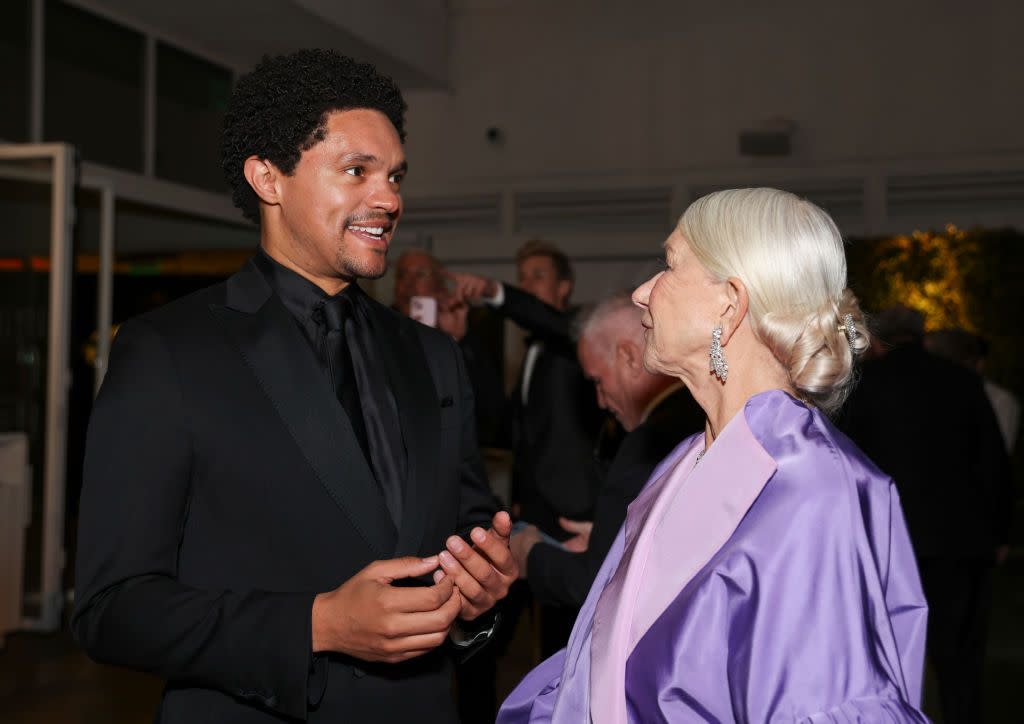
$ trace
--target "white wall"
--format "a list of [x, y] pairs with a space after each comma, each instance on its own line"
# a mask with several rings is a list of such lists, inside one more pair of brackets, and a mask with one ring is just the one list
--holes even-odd
[[[803, 0], [694, 2], [685, 0], [582, 1], [572, 0], [453, 0], [451, 7], [450, 93], [410, 92], [409, 145], [413, 187], [422, 180], [440, 186], [600, 175], [646, 175], [658, 170], [763, 166], [738, 154], [737, 133], [770, 118], [789, 118], [798, 124], [791, 163], [816, 164], [855, 160], [970, 155], [1024, 150], [1024, 52], [1019, 33], [1024, 24], [1024, 4], [1013, 0], [965, 2], [917, 0], [867, 0], [857, 3]], [[505, 146], [496, 149], [485, 141], [485, 128], [493, 125], [505, 130]]]
[[[449, 92], [409, 91], [407, 211], [401, 243], [426, 246], [450, 265], [510, 277], [515, 247], [536, 234], [561, 243], [578, 263], [578, 299], [591, 300], [645, 275], [674, 219], [692, 199], [713, 187], [768, 184], [789, 188], [826, 207], [850, 237], [956, 224], [1024, 227], [1024, 54], [1018, 33], [1024, 25], [1024, 4], [1013, 0], [966, 2], [915, 0], [814, 1], [693, 0], [451, 0]], [[796, 123], [791, 156], [779, 159], [754, 159], [739, 155], [738, 133], [780, 117]], [[578, 196], [563, 205], [560, 218], [524, 228], [520, 193], [578, 191]], [[649, 188], [652, 212], [643, 218], [618, 218], [606, 200]], [[466, 211], [488, 193], [498, 198], [492, 220], [467, 220]], [[503, 130], [504, 144], [490, 144], [484, 134], [491, 125]], [[419, 199], [427, 199], [431, 219], [425, 223]], [[447, 203], [444, 225], [432, 221]]]

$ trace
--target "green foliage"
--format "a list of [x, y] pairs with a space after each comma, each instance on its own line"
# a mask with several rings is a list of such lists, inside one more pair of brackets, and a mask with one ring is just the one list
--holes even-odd
[[925, 317], [927, 330], [961, 328], [979, 334], [990, 342], [991, 348], [986, 375], [1014, 390], [1020, 398], [1024, 389], [1024, 236], [1013, 230], [961, 230], [949, 224], [943, 231], [916, 231], [910, 235], [854, 241], [848, 249], [850, 284], [867, 312], [876, 313], [897, 303], [922, 311]]

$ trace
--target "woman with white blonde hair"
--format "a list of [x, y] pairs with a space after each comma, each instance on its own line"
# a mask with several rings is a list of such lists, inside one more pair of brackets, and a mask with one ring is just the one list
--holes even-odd
[[855, 360], [868, 346], [868, 334], [856, 298], [846, 287], [846, 264], [841, 236], [831, 218], [814, 204], [782, 191], [762, 188], [719, 191], [693, 202], [665, 243], [667, 267], [635, 291], [633, 301], [644, 309], [645, 363], [650, 370], [680, 377], [706, 413], [706, 431], [683, 441], [655, 471], [630, 511], [577, 619], [568, 647], [530, 673], [502, 706], [498, 723], [753, 722], [924, 722], [920, 704], [927, 610], [899, 501], [893, 484], [827, 418], [840, 407], [853, 381]]

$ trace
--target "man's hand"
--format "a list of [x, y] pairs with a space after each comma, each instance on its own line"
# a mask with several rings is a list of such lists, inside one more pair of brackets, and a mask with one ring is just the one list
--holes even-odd
[[586, 551], [589, 546], [589, 541], [593, 525], [593, 521], [575, 521], [560, 516], [559, 521], [560, 526], [566, 531], [574, 534], [573, 537], [563, 542], [563, 547], [567, 550], [574, 553], [581, 553]]
[[466, 302], [460, 298], [447, 292], [438, 296], [437, 327], [457, 341], [461, 341], [465, 337], [468, 327], [468, 307]]
[[519, 578], [524, 580], [527, 576], [527, 562], [530, 551], [534, 545], [541, 541], [541, 535], [539, 529], [533, 525], [528, 525], [513, 536], [510, 541], [510, 548], [519, 570]]
[[512, 523], [507, 513], [499, 512], [493, 518], [491, 531], [478, 527], [472, 529], [470, 536], [474, 544], [470, 546], [458, 536], [451, 536], [447, 541], [447, 550], [441, 552], [438, 557], [445, 576], [441, 581], [451, 580], [462, 597], [462, 606], [459, 617], [470, 622], [494, 606], [497, 601], [505, 597], [511, 584], [518, 578], [518, 568], [509, 549], [509, 539]]
[[463, 608], [463, 600], [450, 577], [443, 577], [431, 587], [394, 587], [391, 581], [428, 574], [438, 567], [438, 557], [423, 558], [409, 557], [373, 562], [333, 591], [317, 595], [312, 608], [313, 638], [313, 651], [336, 651], [367, 661], [400, 662], [428, 652], [444, 642], [454, 620]]
[[492, 279], [465, 273], [456, 273], [445, 270], [443, 275], [452, 283], [454, 296], [464, 301], [472, 303], [478, 302], [483, 299], [492, 299], [498, 294], [498, 282]]

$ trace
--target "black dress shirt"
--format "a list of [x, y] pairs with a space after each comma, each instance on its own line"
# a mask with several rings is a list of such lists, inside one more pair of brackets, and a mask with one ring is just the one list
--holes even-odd
[[[401, 520], [403, 491], [407, 470], [406, 450], [402, 437], [397, 404], [379, 357], [387, 352], [377, 348], [364, 293], [354, 282], [340, 293], [347, 296], [352, 306], [355, 329], [347, 335], [362, 406], [362, 411], [346, 411], [348, 415], [362, 414], [366, 430], [370, 466], [385, 498], [395, 524], [399, 525]], [[322, 309], [324, 302], [330, 298], [320, 287], [274, 260], [261, 249], [255, 257], [256, 264], [298, 325], [315, 355], [329, 390], [334, 391]]]

